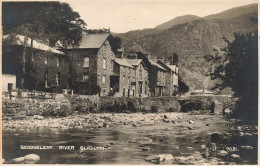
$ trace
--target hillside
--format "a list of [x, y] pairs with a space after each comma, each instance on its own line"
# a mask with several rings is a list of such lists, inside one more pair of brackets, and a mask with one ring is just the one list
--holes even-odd
[[[255, 32], [257, 29], [257, 10], [248, 14], [244, 14], [234, 18], [228, 19], [202, 19], [176, 25], [166, 30], [155, 30], [149, 29], [149, 32], [143, 31], [134, 31], [123, 34], [118, 34], [122, 39], [122, 45], [126, 52], [140, 50], [145, 52], [149, 52], [152, 56], [163, 57], [167, 58], [171, 56], [173, 52], [179, 53], [179, 59], [180, 75], [183, 79], [190, 87], [192, 89], [197, 89], [202, 88], [205, 83], [204, 80], [210, 68], [211, 64], [204, 59], [204, 55], [213, 54], [213, 48], [223, 48], [226, 44], [223, 39], [224, 36], [231, 40], [233, 39], [233, 33], [238, 32], [246, 33], [249, 32]], [[208, 81], [208, 88], [215, 86], [215, 81]], [[238, 11], [240, 10], [236, 9], [234, 10]]]
[[168, 29], [176, 25], [185, 23], [200, 19], [201, 19], [200, 17], [193, 15], [185, 15], [183, 16], [179, 16], [171, 20], [159, 25], [154, 28], [157, 29]]
[[240, 7], [233, 8], [216, 14], [214, 14], [204, 17], [204, 19], [230, 19], [238, 17], [256, 12], [258, 9], [258, 5], [259, 4], [256, 3], [252, 4]]

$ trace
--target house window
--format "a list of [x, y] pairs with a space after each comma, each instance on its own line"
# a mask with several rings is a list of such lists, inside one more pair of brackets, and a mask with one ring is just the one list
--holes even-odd
[[85, 57], [84, 60], [83, 68], [84, 67], [85, 68], [89, 67], [89, 57]]
[[48, 79], [47, 81], [48, 77], [48, 73], [46, 72], [45, 71], [44, 80], [45, 84], [45, 88], [48, 88]]
[[130, 74], [130, 69], [131, 71], [130, 67], [128, 70], [128, 74]]
[[111, 61], [111, 71], [113, 71], [113, 61]]
[[56, 61], [57, 59], [57, 66], [60, 66], [60, 57], [57, 57]]
[[123, 75], [123, 80], [125, 80], [125, 75]]
[[104, 76], [103, 75], [102, 80], [103, 84], [107, 83], [106, 82], [106, 77]]
[[142, 94], [142, 82], [139, 82], [139, 94]]
[[139, 73], [139, 78], [142, 79], [142, 70], [140, 68]]
[[103, 69], [106, 69], [106, 60], [107, 59], [103, 58]]
[[47, 54], [44, 58], [44, 64], [48, 64], [48, 57]]
[[58, 73], [57, 72], [55, 80], [56, 86], [59, 86], [60, 74]]
[[84, 74], [83, 77], [83, 81], [87, 81], [89, 79], [89, 75], [88, 74]]

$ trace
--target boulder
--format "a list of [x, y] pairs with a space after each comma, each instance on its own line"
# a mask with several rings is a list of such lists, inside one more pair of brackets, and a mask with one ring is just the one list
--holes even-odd
[[36, 161], [40, 160], [40, 157], [38, 155], [34, 154], [28, 154], [30, 155], [26, 155], [24, 158], [25, 160]]
[[228, 154], [228, 152], [224, 150], [221, 150], [221, 152], [220, 150], [218, 154], [222, 156], [224, 156]]
[[245, 149], [250, 150], [254, 148], [251, 146], [240, 146], [241, 149]]
[[170, 154], [162, 154], [157, 156], [159, 156], [161, 158], [158, 160], [162, 162], [163, 161], [170, 161], [174, 160], [174, 157]]
[[190, 120], [189, 121], [190, 124], [194, 124], [194, 121]]
[[150, 151], [151, 149], [152, 148], [146, 147], [142, 147], [142, 151]]
[[13, 160], [13, 161], [17, 163], [24, 162], [25, 158], [23, 157], [19, 157], [11, 160]]
[[145, 161], [150, 161], [155, 160], [159, 161], [160, 158], [159, 155], [152, 155], [147, 157], [146, 156]]
[[240, 156], [236, 154], [232, 154], [231, 157], [234, 158], [240, 158]]

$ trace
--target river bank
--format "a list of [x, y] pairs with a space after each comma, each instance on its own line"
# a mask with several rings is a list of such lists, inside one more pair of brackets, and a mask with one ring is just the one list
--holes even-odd
[[[95, 114], [91, 113], [83, 115], [73, 115], [62, 118], [45, 118], [41, 116], [29, 116], [22, 120], [16, 119], [3, 121], [3, 157], [6, 163], [16, 163], [13, 159], [25, 156], [32, 153], [38, 155], [41, 159], [35, 163], [48, 164], [81, 164], [85, 163], [92, 164], [113, 164], [117, 163], [134, 164], [164, 163], [177, 164], [253, 164], [257, 162], [257, 127], [251, 126], [240, 126], [236, 119], [225, 119], [219, 115], [183, 113], [150, 113], [146, 114], [140, 113], [101, 113]], [[53, 146], [52, 150], [26, 149], [26, 150], [21, 149], [19, 145], [32, 146]], [[59, 146], [74, 146], [73, 150], [68, 151], [59, 149]], [[105, 150], [88, 150], [94, 147], [105, 148]], [[24, 160], [19, 162], [24, 164]], [[20, 153], [13, 153], [15, 151]]]

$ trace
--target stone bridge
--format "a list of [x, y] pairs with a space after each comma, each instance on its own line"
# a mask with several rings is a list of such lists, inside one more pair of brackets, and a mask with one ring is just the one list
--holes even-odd
[[[180, 104], [182, 113], [183, 112], [187, 112], [193, 110], [214, 110], [215, 113], [222, 113], [222, 110], [233, 103], [232, 97], [231, 96], [223, 95], [193, 95], [189, 96], [181, 96], [178, 101]], [[213, 102], [214, 100], [214, 104], [212, 104]]]

